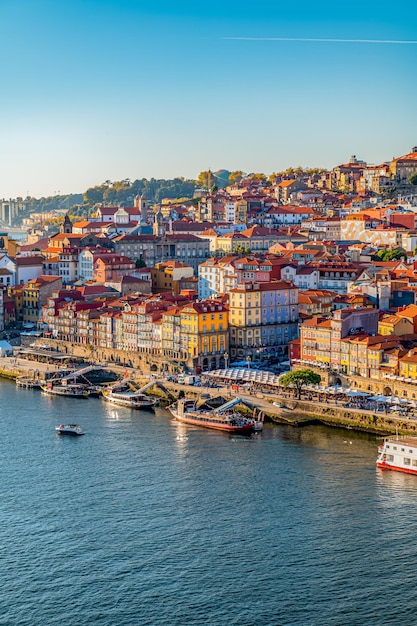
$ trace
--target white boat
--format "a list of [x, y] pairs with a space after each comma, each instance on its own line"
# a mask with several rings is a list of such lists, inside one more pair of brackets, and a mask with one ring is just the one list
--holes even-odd
[[153, 409], [158, 401], [150, 397], [140, 391], [133, 390], [130, 383], [125, 383], [102, 391], [102, 397], [105, 401], [135, 409], [146, 410]]
[[383, 444], [379, 446], [378, 450], [379, 454], [376, 463], [378, 468], [389, 470], [399, 471], [417, 475], [417, 437], [400, 437], [396, 436], [384, 440]]
[[55, 428], [56, 432], [61, 435], [66, 435], [79, 436], [84, 435], [84, 433], [79, 425], [75, 424], [71, 424], [63, 425], [65, 424], [61, 424]]

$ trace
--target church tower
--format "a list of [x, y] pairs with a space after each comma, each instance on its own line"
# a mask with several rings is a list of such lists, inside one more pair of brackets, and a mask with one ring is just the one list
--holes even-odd
[[141, 224], [146, 224], [148, 220], [148, 203], [146, 197], [142, 194], [136, 196], [134, 202], [134, 206], [139, 209], [140, 216], [141, 220]]
[[66, 214], [64, 220], [64, 221], [61, 227], [61, 233], [67, 234], [71, 234], [72, 232], [72, 223], [68, 215], [69, 214]]
[[165, 236], [166, 232], [166, 227], [162, 213], [160, 211], [155, 215], [155, 220], [153, 226], [153, 234], [159, 237], [161, 237]]

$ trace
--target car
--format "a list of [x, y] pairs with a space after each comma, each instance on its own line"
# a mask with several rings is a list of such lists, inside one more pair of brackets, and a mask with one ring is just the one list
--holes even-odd
[[272, 404], [278, 408], [286, 408], [282, 403], [276, 402], [274, 401]]

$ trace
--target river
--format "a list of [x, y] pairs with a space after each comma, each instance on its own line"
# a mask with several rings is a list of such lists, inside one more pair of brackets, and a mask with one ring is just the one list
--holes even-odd
[[[1, 454], [0, 545], [0, 624], [26, 626], [99, 624], [105, 626], [145, 625], [166, 626], [261, 626], [408, 625], [416, 623], [415, 573], [417, 568], [417, 550], [413, 535], [417, 522], [417, 477], [376, 470], [377, 438], [366, 435], [314, 426], [297, 429], [269, 424], [261, 435], [239, 437], [178, 424], [161, 408], [154, 414], [113, 407], [98, 399], [78, 400], [46, 396], [36, 391], [16, 389], [13, 383], [0, 381]], [[71, 438], [56, 436], [55, 426], [65, 421], [77, 421], [86, 432], [85, 437]]]

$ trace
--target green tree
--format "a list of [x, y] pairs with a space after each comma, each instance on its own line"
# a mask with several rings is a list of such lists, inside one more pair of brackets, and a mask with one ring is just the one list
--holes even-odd
[[242, 244], [237, 244], [234, 249], [234, 253], [239, 254], [251, 254], [252, 252], [250, 247]]
[[254, 180], [258, 181], [258, 180], [264, 183], [268, 182], [267, 181], [267, 177], [262, 173], [250, 173], [246, 178], [249, 180]]
[[236, 170], [238, 171], [232, 171], [229, 175], [229, 184], [231, 185], [240, 182], [243, 178], [244, 176], [244, 172], [240, 170]]
[[303, 387], [310, 384], [312, 385], [316, 385], [320, 384], [321, 380], [321, 376], [309, 369], [302, 369], [300, 370], [294, 370], [280, 377], [280, 385], [285, 389], [289, 387], [293, 387], [296, 389], [297, 397], [301, 399], [301, 394]]
[[417, 173], [415, 173], [408, 178], [408, 182], [413, 185], [417, 185]]
[[373, 256], [374, 260], [386, 262], [387, 261], [399, 260], [403, 258], [407, 258], [407, 252], [402, 248], [397, 248], [393, 249], [386, 249], [380, 250]]
[[195, 182], [197, 187], [197, 188], [208, 189], [209, 189], [214, 182], [214, 178], [211, 171], [207, 170], [208, 171], [202, 171], [198, 176]]

